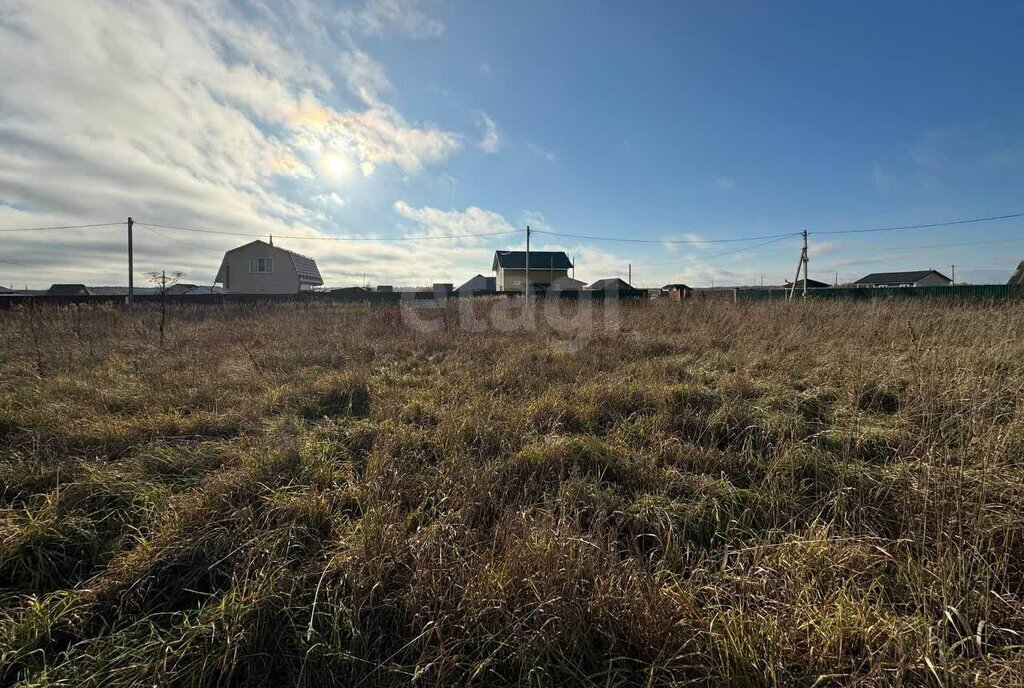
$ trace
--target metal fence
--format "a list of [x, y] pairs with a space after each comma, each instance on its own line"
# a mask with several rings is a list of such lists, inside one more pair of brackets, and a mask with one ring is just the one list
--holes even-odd
[[[488, 296], [493, 297], [522, 298], [524, 293], [519, 291], [461, 293], [456, 291], [441, 294], [430, 291], [402, 291], [380, 292], [360, 289], [354, 290], [343, 289], [332, 292], [302, 292], [294, 294], [218, 294], [182, 295], [136, 294], [132, 299], [139, 304], [158, 304], [163, 301], [170, 305], [203, 306], [229, 304], [298, 302], [307, 303], [353, 302], [385, 304], [397, 304], [411, 300], [426, 301]], [[0, 310], [37, 304], [64, 306], [87, 304], [117, 305], [126, 303], [126, 295], [107, 295], [5, 294], [0, 297]], [[603, 301], [607, 299], [619, 299], [642, 300], [648, 298], [647, 290], [630, 289], [603, 291], [558, 291], [536, 292], [536, 298], [542, 300]]]
[[[1024, 297], [1024, 285], [958, 285], [956, 286], [854, 288], [835, 288], [809, 289], [806, 297], [810, 299], [886, 300], [909, 299], [998, 300], [1014, 299]], [[788, 289], [748, 289], [738, 288], [735, 293], [736, 302], [784, 300], [788, 297]], [[797, 298], [801, 298], [801, 292], [797, 289]]]

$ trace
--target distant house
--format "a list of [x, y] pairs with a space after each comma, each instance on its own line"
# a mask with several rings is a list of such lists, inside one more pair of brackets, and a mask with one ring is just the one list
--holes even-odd
[[[568, 272], [573, 266], [567, 255], [560, 251], [530, 251], [529, 256], [529, 281], [532, 289], [544, 290], [557, 280], [568, 276]], [[496, 272], [496, 291], [525, 291], [527, 282], [526, 263], [527, 255], [525, 251], [496, 251], [492, 264], [492, 270]]]
[[371, 292], [369, 288], [362, 286], [352, 286], [350, 287], [343, 287], [330, 289], [329, 293], [334, 296], [345, 297], [356, 297], [365, 295]]
[[459, 287], [455, 291], [461, 294], [470, 295], [476, 293], [494, 293], [496, 290], [496, 278], [477, 274]]
[[[166, 290], [166, 295], [185, 295], [197, 288], [198, 285], [186, 283], [178, 283], [168, 287]], [[160, 291], [158, 287], [157, 294]]]
[[591, 291], [624, 291], [633, 289], [629, 284], [619, 278], [606, 278], [596, 281], [586, 288]]
[[0, 286], [0, 294], [13, 293], [13, 290], [7, 288], [2, 286]]
[[[807, 283], [807, 289], [820, 289], [829, 288], [833, 285], [808, 278]], [[799, 291], [803, 289], [805, 279], [801, 279], [796, 281], [796, 289]], [[793, 282], [789, 281], [785, 281], [783, 287], [786, 289], [793, 289]]]
[[549, 285], [549, 290], [554, 291], [583, 291], [586, 287], [586, 283], [567, 276], [558, 278]]
[[855, 287], [863, 288], [884, 287], [946, 286], [952, 283], [950, 279], [936, 270], [915, 271], [882, 273], [872, 273], [854, 282]]
[[89, 296], [91, 293], [88, 287], [82, 284], [53, 284], [46, 292], [47, 295], [72, 296]]
[[1021, 261], [1013, 274], [1010, 278], [1007, 283], [1009, 285], [1024, 285], [1024, 261]]
[[318, 267], [313, 259], [273, 245], [271, 238], [271, 243], [257, 240], [226, 252], [214, 282], [223, 285], [224, 294], [291, 294], [324, 285]]
[[675, 283], [673, 284], [667, 284], [662, 287], [660, 291], [660, 296], [664, 296], [674, 300], [680, 301], [687, 298], [691, 295], [693, 290], [687, 285], [682, 283]]
[[[124, 286], [90, 286], [88, 289], [91, 296], [126, 296], [128, 293], [128, 288]], [[140, 296], [150, 295], [158, 293], [157, 289], [153, 287], [147, 287], [133, 286], [133, 295]]]

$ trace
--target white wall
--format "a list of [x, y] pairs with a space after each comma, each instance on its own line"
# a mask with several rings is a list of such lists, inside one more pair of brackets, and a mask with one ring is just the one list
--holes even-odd
[[[287, 251], [262, 243], [255, 243], [232, 251], [227, 256], [228, 277], [224, 292], [235, 294], [282, 294], [297, 293], [299, 289], [299, 279], [290, 255]], [[273, 258], [273, 273], [249, 273], [249, 258]]]

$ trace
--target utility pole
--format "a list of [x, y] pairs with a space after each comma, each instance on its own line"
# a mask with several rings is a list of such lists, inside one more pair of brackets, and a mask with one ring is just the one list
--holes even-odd
[[134, 222], [132, 217], [128, 217], [127, 226], [128, 250], [128, 288], [127, 301], [129, 308], [132, 306], [134, 293], [133, 287], [134, 283], [133, 274], [133, 226]]
[[808, 233], [806, 229], [802, 231], [803, 241], [803, 253], [802, 251], [803, 259], [804, 272], [803, 293], [803, 298], [806, 300], [808, 284], [808, 261], [809, 263], [808, 254]]
[[951, 280], [951, 285], [955, 286], [955, 264], [951, 266], [952, 271]]
[[529, 273], [530, 267], [530, 239], [531, 231], [529, 225], [526, 228], [526, 256], [525, 260], [526, 274], [525, 282], [526, 290], [526, 299], [527, 305], [530, 301], [530, 277]]
[[834, 286], [838, 287], [838, 272], [835, 273], [834, 282]]
[[808, 248], [807, 244], [808, 238], [808, 231], [803, 229], [802, 233], [803, 241], [803, 245], [794, 280], [791, 286], [789, 298], [794, 299], [796, 287], [800, 276], [801, 269], [803, 269], [804, 275], [804, 280], [802, 294], [803, 298], [806, 298], [807, 292], [807, 276]]
[[628, 277], [627, 282], [631, 288], [632, 285], [631, 272], [631, 263], [629, 263], [628, 266]]

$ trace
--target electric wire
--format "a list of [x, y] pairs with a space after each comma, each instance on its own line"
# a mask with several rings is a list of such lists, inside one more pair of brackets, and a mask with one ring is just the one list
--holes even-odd
[[110, 223], [103, 223], [72, 225], [48, 226], [9, 228], [0, 228], [0, 232], [22, 232], [39, 231], [60, 230], [79, 229], [105, 227], [123, 225], [127, 225], [127, 222], [112, 222]]
[[779, 234], [750, 237], [722, 239], [695, 239], [679, 240], [657, 239], [642, 239], [611, 237], [604, 237], [556, 232], [545, 230], [531, 230], [531, 233], [598, 241], [609, 241], [625, 243], [652, 244], [696, 244], [729, 243], [753, 241], [764, 239], [780, 239], [792, 236], [800, 236], [800, 232], [791, 232]]
[[6, 259], [0, 259], [0, 263], [35, 269], [41, 269], [76, 276], [97, 276], [108, 277], [120, 274], [113, 272], [100, 272], [81, 270], [70, 270], [44, 265], [28, 263]]
[[[281, 239], [305, 240], [318, 241], [362, 241], [366, 242], [387, 241], [420, 241], [458, 239], [515, 234], [519, 234], [522, 230], [510, 230], [508, 231], [430, 236], [378, 237], [347, 237], [325, 236], [277, 235]], [[137, 221], [136, 225], [174, 230], [223, 235], [249, 237], [259, 237], [264, 235], [259, 233], [245, 232], [237, 232], [152, 223]]]
[[1024, 217], [1024, 212], [1011, 214], [932, 223], [900, 226], [842, 230], [811, 231], [810, 235], [823, 234], [831, 235], [838, 234], [849, 234], [879, 232], [886, 232], [906, 230], [935, 228], [969, 224], [991, 221], [1017, 218]]
[[223, 254], [222, 250], [196, 244], [165, 234], [156, 229], [147, 225], [142, 225], [146, 230], [166, 240], [178, 243], [197, 249], [219, 254]]

